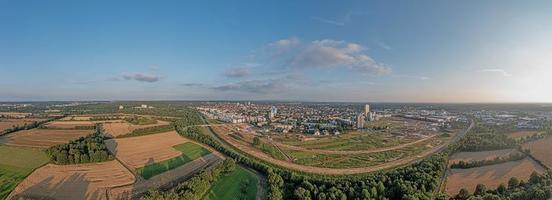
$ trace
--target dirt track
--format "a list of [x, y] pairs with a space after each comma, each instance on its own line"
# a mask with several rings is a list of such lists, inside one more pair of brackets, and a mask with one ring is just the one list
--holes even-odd
[[440, 150], [445, 144], [436, 147], [428, 151], [423, 152], [417, 156], [414, 156], [406, 158], [385, 163], [385, 164], [378, 165], [362, 168], [345, 168], [341, 169], [331, 168], [327, 168], [308, 166], [298, 164], [287, 161], [279, 160], [272, 157], [259, 151], [259, 150], [247, 145], [237, 142], [233, 140], [226, 134], [222, 134], [217, 131], [217, 127], [213, 127], [216, 135], [232, 145], [233, 147], [241, 150], [241, 151], [270, 163], [294, 170], [302, 171], [310, 173], [325, 174], [333, 174], [337, 175], [344, 174], [351, 174], [366, 173], [395, 167], [407, 164], [418, 160]]

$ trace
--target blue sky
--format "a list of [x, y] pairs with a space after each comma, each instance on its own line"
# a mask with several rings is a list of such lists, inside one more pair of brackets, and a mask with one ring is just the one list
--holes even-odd
[[0, 101], [37, 100], [266, 100], [433, 102], [551, 102], [552, 48], [552, 2], [548, 1], [193, 1], [0, 1]]

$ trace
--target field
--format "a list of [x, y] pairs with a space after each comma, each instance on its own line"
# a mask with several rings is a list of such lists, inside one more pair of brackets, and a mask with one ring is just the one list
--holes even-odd
[[87, 136], [93, 132], [92, 130], [66, 130], [44, 129], [30, 129], [16, 132], [5, 136], [0, 137], [0, 144], [15, 146], [35, 147], [42, 148], [46, 148], [54, 145], [66, 143], [71, 140], [77, 139], [81, 137]]
[[513, 149], [505, 149], [503, 150], [486, 151], [474, 152], [462, 152], [456, 153], [450, 157], [449, 163], [452, 164], [452, 163], [456, 163], [460, 161], [471, 161], [488, 160], [492, 160], [496, 158], [499, 158], [506, 157], [512, 153], [518, 152], [517, 150]]
[[444, 145], [452, 137], [438, 136], [430, 137], [420, 142], [404, 146], [397, 145], [398, 148], [386, 147], [388, 148], [350, 151], [318, 150], [305, 149], [300, 146], [293, 146], [293, 149], [286, 146], [280, 146], [269, 139], [263, 138], [260, 146], [255, 146], [250, 142], [255, 136], [248, 131], [230, 127], [215, 125], [211, 127], [218, 136], [236, 148], [250, 155], [274, 164], [288, 168], [312, 173], [333, 174], [348, 174], [372, 172], [378, 170], [390, 168], [406, 164], [422, 158], [436, 151]]
[[526, 158], [522, 160], [507, 162], [505, 163], [480, 167], [465, 169], [451, 169], [447, 178], [446, 193], [452, 196], [456, 195], [460, 189], [465, 188], [472, 193], [475, 189], [476, 185], [480, 183], [486, 185], [488, 189], [494, 189], [501, 184], [507, 185], [507, 183], [511, 177], [515, 177], [521, 180], [528, 180], [530, 174], [534, 171], [541, 173], [545, 172], [544, 168], [536, 162], [530, 158]]
[[[204, 198], [204, 200], [239, 200], [243, 199], [252, 200], [256, 199], [257, 189], [258, 180], [256, 176], [252, 174], [245, 169], [239, 166], [237, 166], [235, 170], [229, 174], [220, 178], [212, 187], [210, 191]], [[245, 188], [246, 193], [242, 193], [242, 188]]]
[[135, 130], [145, 128], [157, 126], [168, 125], [169, 123], [170, 122], [162, 121], [158, 120], [156, 124], [140, 125], [135, 125], [127, 122], [121, 121], [107, 122], [103, 124], [103, 128], [104, 128], [106, 133], [112, 137], [116, 137], [122, 135], [130, 133]]
[[134, 176], [116, 160], [107, 162], [73, 165], [57, 165], [49, 164], [34, 171], [31, 175], [18, 185], [11, 195], [16, 198], [21, 197], [36, 199], [106, 199], [107, 193], [110, 188], [132, 184], [135, 180]]
[[0, 118], [0, 133], [5, 130], [9, 128], [21, 126], [23, 126], [26, 124], [30, 124], [34, 122], [37, 122], [45, 120], [46, 119], [34, 118], [15, 119], [10, 119]]
[[49, 160], [46, 154], [40, 150], [31, 148], [13, 147], [8, 146], [0, 145], [0, 199], [4, 199], [16, 186], [20, 182], [31, 173], [34, 169], [46, 164]]
[[95, 124], [95, 122], [89, 121], [54, 121], [46, 124], [46, 127], [52, 129], [74, 129], [78, 127], [90, 126], [94, 126]]
[[550, 168], [552, 168], [552, 157], [550, 154], [552, 151], [552, 137], [547, 138], [530, 142], [526, 143], [522, 145], [523, 149], [528, 149], [530, 150], [530, 154], [545, 165]]
[[211, 153], [210, 151], [198, 145], [191, 142], [185, 142], [187, 143], [180, 144], [172, 147], [181, 152], [181, 155], [170, 159], [159, 162], [153, 163], [137, 169], [137, 173], [146, 179], [148, 179], [154, 176], [173, 169], [180, 166], [199, 158]]
[[536, 131], [517, 131], [515, 132], [509, 133], [508, 136], [512, 138], [522, 138], [527, 136], [531, 136], [540, 132]]
[[170, 159], [181, 155], [181, 152], [171, 147], [187, 142], [187, 140], [178, 135], [175, 131], [171, 131], [171, 132], [135, 137], [116, 139], [105, 140], [108, 149], [127, 166], [136, 169], [146, 166], [146, 165]]

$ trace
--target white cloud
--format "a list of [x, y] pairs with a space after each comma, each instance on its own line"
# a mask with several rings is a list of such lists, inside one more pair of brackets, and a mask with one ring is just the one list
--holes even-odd
[[235, 91], [253, 93], [268, 93], [282, 91], [286, 88], [285, 80], [281, 79], [267, 79], [265, 80], [250, 80], [231, 83], [219, 86], [213, 87], [211, 88], [220, 91]]
[[380, 75], [391, 73], [391, 68], [382, 63], [377, 62], [370, 56], [366, 54], [364, 47], [359, 44], [353, 43], [348, 43], [344, 41], [339, 41], [326, 39], [324, 40], [317, 40], [307, 44], [299, 46], [297, 50], [292, 52], [291, 59], [289, 65], [293, 67], [306, 68], [346, 68], [365, 73], [368, 73]]
[[[156, 82], [160, 80], [160, 77], [154, 74], [135, 73], [131, 73], [133, 74], [124, 74], [120, 77], [125, 80], [134, 80], [142, 82], [150, 82], [148, 83]], [[117, 78], [116, 78], [114, 80], [116, 79], [121, 80]]]
[[509, 73], [503, 69], [496, 68], [494, 69], [486, 69], [480, 70], [480, 72], [495, 73], [501, 74], [506, 77], [509, 77], [513, 75]]
[[249, 75], [250, 75], [250, 69], [246, 67], [233, 67], [235, 68], [230, 68], [225, 71], [224, 74], [225, 76], [229, 77], [233, 77], [237, 78], [241, 77], [245, 77]]

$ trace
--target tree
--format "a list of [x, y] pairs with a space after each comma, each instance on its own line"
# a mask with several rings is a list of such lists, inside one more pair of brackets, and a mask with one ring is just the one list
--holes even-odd
[[496, 191], [499, 195], [503, 195], [505, 194], [507, 189], [506, 188], [504, 184], [500, 184], [497, 188]]
[[508, 189], [512, 189], [518, 187], [520, 183], [519, 181], [516, 177], [512, 177], [508, 182]]
[[260, 137], [254, 137], [253, 140], [253, 145], [255, 146], [259, 146], [261, 143], [260, 139], [258, 138]]
[[466, 200], [471, 196], [469, 192], [466, 188], [462, 188], [459, 192], [456, 197], [456, 199], [462, 200]]
[[476, 188], [474, 192], [474, 195], [477, 196], [483, 196], [486, 192], [486, 186], [483, 184], [477, 184]]

